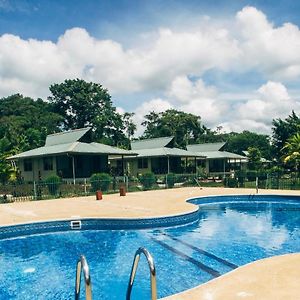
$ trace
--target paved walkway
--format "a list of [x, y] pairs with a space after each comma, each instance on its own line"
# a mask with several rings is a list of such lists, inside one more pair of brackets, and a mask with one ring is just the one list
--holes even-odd
[[[256, 191], [252, 189], [206, 188], [196, 188], [185, 188], [129, 193], [124, 198], [116, 194], [103, 196], [104, 200], [96, 201], [95, 196], [63, 199], [4, 204], [0, 204], [0, 226], [50, 220], [57, 220], [77, 218], [142, 218], [177, 215], [194, 211], [199, 207], [184, 201], [189, 198], [208, 195], [243, 194], [252, 194]], [[232, 299], [245, 299], [288, 300], [300, 299], [299, 287], [300, 283], [299, 275], [300, 263], [300, 254], [295, 254], [277, 257], [255, 262], [237, 269], [205, 284], [177, 295], [165, 298], [171, 300], [201, 299], [205, 300]], [[299, 191], [260, 190], [259, 194], [282, 194], [299, 195]]]

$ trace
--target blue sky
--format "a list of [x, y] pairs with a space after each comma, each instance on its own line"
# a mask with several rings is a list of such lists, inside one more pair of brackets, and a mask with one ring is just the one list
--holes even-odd
[[119, 111], [135, 111], [137, 123], [141, 122], [142, 116], [152, 110], [160, 111], [171, 107], [198, 114], [209, 127], [223, 126], [225, 131], [239, 131], [247, 129], [262, 132], [269, 132], [272, 119], [286, 116], [293, 109], [299, 113], [299, 102], [300, 48], [300, 1], [266, 1], [222, 0], [201, 1], [193, 0], [177, 1], [165, 0], [139, 1], [135, 0], [67, 1], [30, 0], [24, 1], [0, 0], [0, 98], [18, 92], [34, 97], [46, 98], [49, 94], [48, 87], [52, 83], [78, 77], [97, 82], [108, 88]]
[[83, 27], [94, 36], [100, 38], [111, 38], [126, 42], [126, 32], [135, 33], [152, 30], [160, 26], [180, 26], [179, 22], [185, 24], [187, 19], [199, 15], [208, 15], [216, 17], [225, 18], [232, 16], [244, 6], [251, 5], [263, 11], [277, 25], [288, 22], [300, 25], [300, 2], [293, 0], [266, 0], [258, 1], [236, 0], [213, 0], [209, 1], [193, 0], [182, 1], [174, 0], [100, 0], [96, 1], [68, 0], [0, 0], [0, 34], [9, 33], [15, 34], [25, 38], [49, 39], [54, 41], [69, 28], [76, 27]]

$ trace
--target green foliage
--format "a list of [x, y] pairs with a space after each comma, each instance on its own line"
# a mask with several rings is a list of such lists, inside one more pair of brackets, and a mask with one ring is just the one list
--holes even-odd
[[235, 178], [228, 177], [224, 178], [224, 185], [225, 187], [234, 188], [238, 187], [238, 180]]
[[254, 147], [250, 147], [246, 150], [248, 151], [248, 156], [247, 154], [248, 160], [248, 168], [251, 170], [258, 170], [262, 167], [261, 160], [262, 157], [259, 149]]
[[271, 147], [269, 139], [270, 138], [266, 135], [260, 134], [248, 131], [243, 131], [242, 133], [238, 133], [232, 134], [229, 138], [225, 147], [225, 150], [242, 155], [244, 156], [243, 151], [247, 150], [249, 147], [253, 147], [257, 148], [260, 152], [262, 157], [269, 159], [271, 158]]
[[136, 124], [133, 122], [132, 118], [134, 115], [134, 113], [130, 113], [126, 112], [122, 115], [123, 121], [123, 123], [125, 128], [125, 132], [127, 136], [128, 140], [130, 140], [133, 136], [137, 128]]
[[170, 188], [174, 187], [175, 182], [176, 178], [175, 176], [177, 176], [173, 173], [170, 173], [166, 175], [167, 187]]
[[293, 110], [291, 114], [285, 119], [283, 120], [279, 118], [280, 119], [274, 119], [273, 122], [272, 132], [273, 132], [272, 138], [272, 142], [274, 147], [274, 154], [278, 161], [280, 161], [281, 157], [287, 153], [288, 148], [286, 148], [282, 151], [283, 148], [290, 138], [300, 132], [300, 118]]
[[200, 117], [189, 113], [172, 109], [167, 110], [167, 111], [159, 113], [152, 112], [145, 116], [145, 121], [142, 122], [142, 125], [146, 127], [144, 134], [141, 138], [152, 138], [170, 136], [174, 136], [175, 146], [181, 148], [185, 148], [188, 143], [195, 143], [204, 131], [201, 121]]
[[43, 145], [47, 134], [48, 134], [58, 131], [58, 126], [62, 119], [62, 117], [52, 111], [52, 105], [39, 99], [35, 101], [28, 97], [24, 97], [18, 93], [14, 95], [0, 99], [0, 148], [5, 148], [4, 151], [13, 154], [32, 149]]
[[144, 190], [148, 190], [152, 188], [156, 182], [156, 179], [154, 173], [150, 172], [148, 173], [142, 174], [139, 178], [139, 179], [142, 184], [144, 188]]
[[128, 127], [125, 129], [124, 122], [121, 115], [116, 112], [116, 108], [112, 104], [111, 97], [106, 89], [99, 84], [84, 81], [84, 80], [79, 79], [74, 80], [66, 80], [62, 83], [58, 84], [54, 84], [49, 87], [52, 94], [48, 99], [53, 103], [55, 111], [56, 112], [64, 117], [63, 125], [65, 130], [80, 128], [87, 126], [93, 126], [94, 138], [97, 142], [102, 142], [117, 146], [129, 143], [124, 132], [126, 130], [131, 134], [134, 129], [130, 122], [131, 115], [126, 115], [125, 118]]
[[95, 192], [99, 190], [104, 192], [107, 191], [108, 191], [110, 183], [111, 183], [112, 179], [112, 178], [109, 174], [105, 173], [94, 173], [90, 178], [91, 188], [93, 192]]
[[55, 175], [51, 175], [45, 179], [45, 182], [48, 188], [50, 194], [54, 196], [57, 196], [58, 194], [59, 188], [61, 184], [61, 178], [59, 176]]
[[284, 147], [281, 149], [286, 153], [284, 156], [284, 163], [292, 165], [292, 167], [296, 170], [300, 169], [299, 168], [300, 158], [300, 133], [298, 133], [296, 134], [287, 140]]

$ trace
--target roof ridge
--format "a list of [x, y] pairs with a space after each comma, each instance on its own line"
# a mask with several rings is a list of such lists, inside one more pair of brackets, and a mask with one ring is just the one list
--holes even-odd
[[153, 140], [157, 139], [170, 138], [174, 138], [174, 136], [167, 136], [163, 137], [159, 137], [153, 138], [149, 138], [138, 140], [134, 140], [130, 142], [132, 143], [139, 142]]
[[55, 136], [64, 134], [74, 132], [83, 130], [87, 129], [91, 129], [93, 127], [89, 126], [87, 127], [86, 127], [74, 129], [67, 131], [59, 132], [47, 135], [48, 136]]
[[81, 142], [77, 141], [75, 142], [73, 142], [68, 150], [70, 151], [74, 150], [74, 148]]

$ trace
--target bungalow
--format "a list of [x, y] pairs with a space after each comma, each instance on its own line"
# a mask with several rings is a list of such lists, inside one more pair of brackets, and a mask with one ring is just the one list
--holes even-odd
[[121, 157], [121, 161], [124, 171], [124, 157], [135, 155], [133, 152], [106, 145], [97, 143], [91, 141], [91, 128], [87, 127], [70, 131], [48, 135], [44, 146], [15, 155], [8, 158], [10, 160], [15, 161], [25, 181], [31, 181], [44, 180], [50, 175], [56, 174], [65, 179], [70, 179], [75, 183], [76, 179], [89, 178], [93, 173], [102, 172], [109, 172], [109, 164], [108, 166], [109, 157], [114, 156]]
[[126, 157], [126, 161], [128, 162], [128, 170], [129, 174], [136, 176], [143, 173], [152, 172], [155, 174], [184, 173], [185, 172], [196, 172], [196, 159], [204, 159], [203, 156], [190, 151], [185, 150], [174, 147], [174, 137], [160, 137], [162, 138], [157, 138], [134, 141], [131, 142], [131, 147], [132, 151], [138, 154], [137, 157]]
[[242, 169], [247, 162], [247, 157], [236, 154], [229, 152], [223, 150], [227, 142], [219, 142], [217, 143], [208, 143], [189, 145], [187, 147], [188, 150], [194, 152], [198, 154], [206, 157], [205, 161], [199, 161], [197, 165], [202, 165], [205, 169], [206, 173], [223, 173], [224, 175], [232, 170]]

